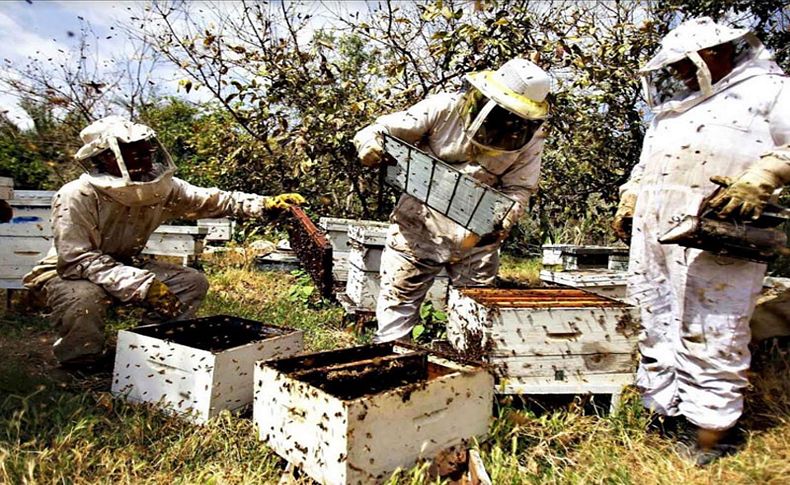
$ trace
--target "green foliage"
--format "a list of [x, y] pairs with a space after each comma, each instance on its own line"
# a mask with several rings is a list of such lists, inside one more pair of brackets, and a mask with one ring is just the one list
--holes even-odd
[[421, 306], [419, 311], [420, 323], [416, 324], [412, 329], [412, 339], [417, 342], [426, 343], [436, 339], [444, 339], [446, 335], [447, 314], [442, 311], [434, 307], [432, 302], [424, 302]]
[[310, 276], [302, 270], [295, 270], [290, 273], [296, 278], [295, 283], [288, 289], [288, 299], [292, 302], [308, 303], [315, 292], [315, 287]]
[[64, 120], [57, 120], [53, 113], [55, 105], [28, 99], [21, 103], [22, 108], [31, 116], [34, 124], [31, 129], [21, 129], [16, 126], [4, 115], [0, 115], [0, 175], [14, 178], [15, 188], [20, 189], [55, 189], [76, 176], [76, 171], [71, 162], [72, 153], [78, 148], [78, 139], [73, 137], [74, 132], [71, 128], [71, 118], [67, 116]]

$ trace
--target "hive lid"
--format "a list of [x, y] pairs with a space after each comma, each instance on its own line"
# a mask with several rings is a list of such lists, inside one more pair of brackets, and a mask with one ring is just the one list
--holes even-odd
[[489, 288], [465, 288], [459, 290], [462, 294], [473, 299], [483, 305], [504, 308], [592, 308], [626, 307], [624, 303], [581, 290], [576, 289], [552, 288], [511, 289]]

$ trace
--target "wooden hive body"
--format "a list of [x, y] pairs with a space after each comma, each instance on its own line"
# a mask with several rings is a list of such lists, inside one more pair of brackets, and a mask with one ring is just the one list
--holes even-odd
[[[346, 284], [346, 295], [358, 309], [375, 310], [381, 287], [381, 260], [386, 240], [387, 226], [365, 226], [356, 224], [349, 227], [348, 236], [350, 250], [348, 256], [348, 280]], [[445, 308], [449, 282], [448, 274], [443, 270], [436, 278], [426, 297], [426, 301], [433, 303], [434, 307], [441, 309]]]
[[112, 387], [112, 392], [134, 402], [154, 402], [168, 411], [184, 415], [196, 422], [201, 423], [215, 416], [224, 409], [234, 410], [252, 403], [253, 393], [253, 370], [256, 362], [273, 358], [293, 356], [303, 350], [303, 332], [228, 316], [216, 316], [207, 318], [144, 326], [119, 332]]
[[489, 361], [498, 380], [497, 391], [504, 394], [541, 394], [618, 393], [622, 386], [633, 383], [637, 352], [638, 312], [636, 308], [579, 290], [553, 289], [506, 290], [492, 288], [470, 289], [451, 288], [448, 306], [448, 340], [457, 351], [469, 357]]
[[286, 460], [302, 468], [307, 475], [322, 484], [366, 484], [383, 483], [397, 468], [407, 468], [424, 458], [431, 458], [448, 447], [461, 445], [487, 433], [493, 395], [493, 379], [484, 369], [454, 363], [420, 352], [399, 353], [390, 343], [314, 354], [259, 364], [255, 372], [256, 385], [253, 418], [259, 430], [261, 439]]

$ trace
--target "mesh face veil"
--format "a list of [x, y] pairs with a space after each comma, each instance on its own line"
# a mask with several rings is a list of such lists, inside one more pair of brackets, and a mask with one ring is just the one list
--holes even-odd
[[475, 88], [471, 88], [465, 95], [463, 106], [463, 115], [467, 126], [465, 134], [472, 143], [483, 149], [507, 152], [520, 150], [530, 142], [543, 123], [544, 119], [526, 119], [501, 106], [495, 101], [488, 98]]
[[683, 111], [703, 101], [727, 85], [730, 76], [725, 75], [722, 79], [714, 79], [710, 68], [700, 54], [700, 52], [725, 50], [733, 56], [728, 62], [732, 63], [733, 69], [759, 57], [764, 51], [762, 44], [754, 35], [743, 29], [734, 29], [716, 24], [711, 19], [705, 17], [685, 22], [669, 33], [662, 41], [660, 51], [640, 70], [645, 98], [654, 113], [670, 111]]
[[89, 182], [99, 190], [124, 205], [149, 205], [162, 202], [169, 194], [172, 184], [172, 177], [175, 171], [175, 166], [169, 154], [157, 139], [154, 132], [146, 126], [132, 123], [119, 117], [108, 117], [93, 123], [82, 132], [81, 136], [85, 144], [77, 154], [76, 158], [85, 170]]

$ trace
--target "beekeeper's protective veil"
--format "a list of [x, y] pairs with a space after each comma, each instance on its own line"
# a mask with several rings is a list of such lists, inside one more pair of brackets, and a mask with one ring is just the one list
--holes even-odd
[[82, 177], [87, 177], [89, 183], [121, 204], [129, 206], [139, 206], [156, 204], [164, 201], [172, 189], [172, 178], [176, 168], [169, 154], [158, 141], [155, 133], [150, 127], [129, 121], [117, 116], [111, 116], [96, 121], [81, 131], [80, 136], [84, 143], [75, 156], [87, 173]]
[[495, 71], [484, 71], [467, 74], [466, 79], [473, 87], [466, 95], [462, 110], [466, 125], [465, 134], [471, 143], [484, 150], [508, 152], [518, 151], [527, 145], [548, 115], [548, 104], [545, 100], [550, 88], [550, 80], [546, 72], [536, 65], [525, 59], [517, 58], [509, 61]]
[[684, 22], [665, 36], [658, 52], [651, 60], [640, 69], [646, 99], [654, 114], [669, 111], [684, 111], [708, 98], [728, 85], [728, 75], [714, 84], [710, 69], [699, 53], [704, 50], [726, 49], [733, 57], [733, 66], [742, 65], [747, 61], [759, 57], [765, 50], [761, 42], [746, 29], [736, 29], [718, 24], [708, 17], [702, 17]]

